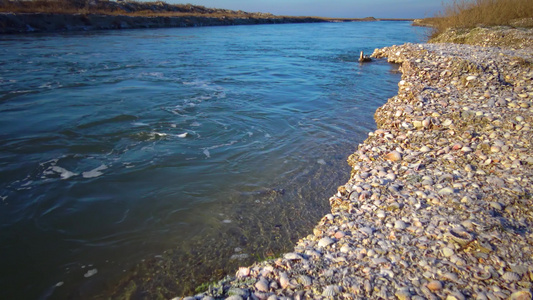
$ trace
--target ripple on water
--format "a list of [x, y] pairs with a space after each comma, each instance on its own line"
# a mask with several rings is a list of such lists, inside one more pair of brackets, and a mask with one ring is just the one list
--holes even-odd
[[[0, 43], [4, 52], [0, 78], [0, 165], [2, 234], [0, 255], [11, 258], [0, 277], [0, 288], [6, 297], [15, 298], [51, 295], [55, 298], [94, 298], [95, 294], [120, 297], [143, 290], [149, 298], [158, 295], [171, 298], [183, 292], [192, 292], [198, 282], [208, 282], [236, 272], [237, 267], [290, 250], [294, 242], [304, 235], [329, 208], [326, 200], [350, 174], [345, 159], [374, 126], [373, 111], [396, 92], [399, 77], [385, 61], [362, 66], [351, 59], [353, 53], [386, 45], [416, 40], [408, 23], [365, 23], [314, 24], [175, 29], [141, 30], [70, 34], [38, 38], [27, 36], [6, 37]], [[373, 36], [390, 36], [377, 43]], [[169, 35], [177, 38], [160, 38]]]

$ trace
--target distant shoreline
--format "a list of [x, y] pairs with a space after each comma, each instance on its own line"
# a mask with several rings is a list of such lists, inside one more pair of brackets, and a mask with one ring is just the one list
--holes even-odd
[[294, 17], [288, 16], [258, 15], [238, 17], [230, 16], [200, 16], [196, 15], [170, 16], [140, 16], [118, 15], [92, 14], [37, 13], [5, 13], [0, 13], [0, 34], [42, 33], [49, 32], [59, 32], [105, 30], [128, 29], [153, 28], [192, 27], [215, 26], [270, 24], [301, 23], [338, 22], [379, 21], [413, 21], [413, 19], [377, 19], [372, 17], [360, 19], [309, 17]]

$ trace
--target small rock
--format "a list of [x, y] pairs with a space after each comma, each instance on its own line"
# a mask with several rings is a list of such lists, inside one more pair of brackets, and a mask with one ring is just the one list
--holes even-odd
[[398, 230], [403, 230], [407, 227], [405, 223], [406, 222], [400, 221], [402, 220], [397, 220], [394, 225], [394, 228]]
[[269, 282], [263, 277], [262, 276], [256, 284], [255, 283], [255, 287], [258, 291], [263, 292], [267, 292], [269, 289]]
[[345, 233], [341, 231], [337, 231], [334, 236], [336, 239], [340, 239], [344, 237], [345, 235]]

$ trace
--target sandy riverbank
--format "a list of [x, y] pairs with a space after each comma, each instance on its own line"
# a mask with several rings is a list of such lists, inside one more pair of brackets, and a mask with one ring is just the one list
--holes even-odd
[[387, 57], [389, 61], [402, 64], [398, 94], [377, 110], [375, 117], [378, 127], [348, 160], [352, 168], [351, 179], [329, 200], [332, 210], [313, 228], [313, 233], [299, 241], [292, 252], [278, 259], [258, 263], [238, 270], [236, 276], [211, 285], [206, 292], [186, 299], [450, 299], [531, 299], [533, 275], [533, 148], [531, 143], [533, 120], [533, 47], [531, 31], [505, 28], [518, 36], [518, 42], [504, 48], [449, 44], [410, 44], [379, 49], [374, 52], [374, 57]]

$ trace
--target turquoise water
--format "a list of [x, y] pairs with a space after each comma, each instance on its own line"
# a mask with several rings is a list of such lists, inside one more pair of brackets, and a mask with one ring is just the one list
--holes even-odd
[[[6, 298], [43, 299], [88, 298], [134, 292], [134, 298], [157, 297], [156, 287], [163, 287], [164, 298], [189, 291], [202, 282], [219, 278], [238, 267], [292, 248], [328, 210], [328, 198], [350, 177], [346, 158], [374, 127], [373, 111], [396, 93], [400, 74], [386, 61], [358, 64], [359, 51], [372, 52], [374, 48], [421, 40], [424, 29], [411, 27], [409, 22], [361, 22], [133, 30], [31, 35], [0, 36], [0, 254], [1, 258], [0, 289]], [[136, 290], [124, 282], [136, 282]]]

